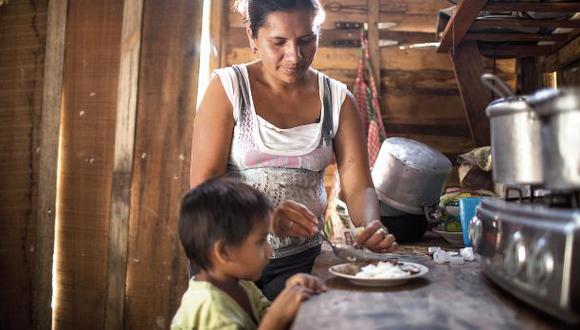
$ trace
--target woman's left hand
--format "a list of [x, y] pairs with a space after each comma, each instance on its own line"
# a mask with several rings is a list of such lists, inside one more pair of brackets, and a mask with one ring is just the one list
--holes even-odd
[[387, 228], [384, 227], [379, 220], [374, 220], [366, 225], [364, 231], [360, 233], [357, 237], [357, 243], [376, 253], [386, 253], [395, 251], [399, 246], [394, 236], [388, 232]]

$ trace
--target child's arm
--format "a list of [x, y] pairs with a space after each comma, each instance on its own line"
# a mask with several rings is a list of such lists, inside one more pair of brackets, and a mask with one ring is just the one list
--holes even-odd
[[313, 293], [309, 288], [301, 285], [295, 285], [293, 286], [287, 286], [274, 301], [261, 321], [258, 329], [262, 330], [285, 329], [289, 328], [297, 312], [299, 307], [303, 301], [308, 299]]
[[286, 288], [296, 285], [301, 285], [309, 289], [315, 293], [319, 293], [326, 292], [327, 288], [325, 285], [318, 277], [303, 273], [299, 273], [289, 278], [286, 282]]

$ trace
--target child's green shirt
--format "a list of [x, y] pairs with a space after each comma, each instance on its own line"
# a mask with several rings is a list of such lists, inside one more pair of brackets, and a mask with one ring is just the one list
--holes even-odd
[[263, 317], [270, 303], [256, 286], [253, 282], [240, 280], [240, 284], [245, 290], [248, 296], [252, 309], [253, 315], [251, 316], [231, 297], [223, 291], [210, 283], [205, 281], [196, 281], [191, 278], [188, 289], [183, 296], [181, 304], [172, 321], [171, 329], [256, 329], [258, 325], [255, 320], [260, 321]]

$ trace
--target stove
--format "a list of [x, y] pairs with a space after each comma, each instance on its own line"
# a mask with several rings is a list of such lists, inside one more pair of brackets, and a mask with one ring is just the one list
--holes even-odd
[[470, 225], [470, 233], [474, 246], [475, 252], [481, 256], [482, 269], [485, 275], [505, 290], [523, 301], [560, 319], [570, 323], [580, 322], [580, 208], [578, 207], [579, 193], [545, 193], [536, 195], [532, 189], [531, 196], [525, 197], [520, 194], [517, 198], [509, 200], [487, 198], [482, 200]]

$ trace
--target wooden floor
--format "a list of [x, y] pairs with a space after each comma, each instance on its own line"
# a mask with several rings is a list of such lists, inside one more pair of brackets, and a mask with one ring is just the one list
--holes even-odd
[[328, 246], [323, 246], [323, 251], [315, 263], [313, 273], [324, 280], [329, 289], [326, 293], [312, 298], [303, 304], [293, 325], [293, 329], [357, 329], [361, 330], [382, 329], [543, 329], [566, 328], [565, 324], [526, 305], [507, 294], [484, 277], [480, 270], [479, 262], [467, 262], [463, 265], [435, 264], [427, 253], [427, 246], [439, 246], [448, 251], [457, 251], [458, 249], [449, 247], [441, 238], [427, 235], [424, 241], [413, 245], [402, 246], [398, 252], [401, 259], [423, 264], [429, 268], [429, 272], [424, 276], [397, 287], [376, 288], [358, 287], [344, 279], [335, 277], [328, 272], [328, 267], [343, 262], [333, 256]]

